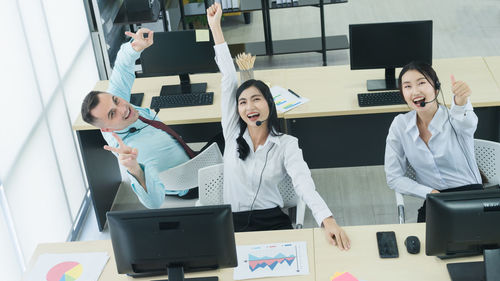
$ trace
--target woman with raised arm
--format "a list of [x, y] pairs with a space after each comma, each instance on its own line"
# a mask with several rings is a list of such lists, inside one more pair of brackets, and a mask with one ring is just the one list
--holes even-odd
[[277, 186], [288, 174], [291, 178], [297, 194], [310, 208], [317, 223], [322, 226], [329, 242], [345, 250], [350, 249], [350, 241], [344, 230], [337, 224], [325, 202], [317, 192], [308, 167], [304, 160], [296, 138], [279, 132], [279, 125], [276, 108], [269, 87], [261, 81], [250, 79], [238, 87], [237, 74], [227, 44], [224, 39], [220, 23], [222, 12], [220, 4], [216, 3], [207, 9], [207, 17], [215, 43], [216, 61], [222, 75], [221, 87], [222, 127], [225, 140], [224, 159], [224, 202], [232, 205], [235, 230], [240, 231], [292, 229], [290, 218], [281, 211], [283, 200]]

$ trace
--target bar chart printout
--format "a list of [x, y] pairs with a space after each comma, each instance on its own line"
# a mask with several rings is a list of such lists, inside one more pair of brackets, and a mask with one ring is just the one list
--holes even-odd
[[270, 244], [237, 246], [238, 266], [234, 270], [234, 279], [238, 280], [268, 277], [288, 276], [297, 275], [307, 275], [309, 272], [306, 242], [299, 242], [276, 243]]

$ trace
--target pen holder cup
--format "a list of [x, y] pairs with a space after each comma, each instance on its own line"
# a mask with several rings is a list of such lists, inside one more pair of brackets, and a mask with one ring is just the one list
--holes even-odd
[[254, 76], [253, 69], [248, 69], [250, 70], [240, 70], [240, 79], [241, 83], [243, 83], [248, 80], [250, 79], [254, 79]]

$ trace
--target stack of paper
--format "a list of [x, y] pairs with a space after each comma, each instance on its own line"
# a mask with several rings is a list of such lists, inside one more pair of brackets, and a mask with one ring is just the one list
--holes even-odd
[[32, 271], [27, 276], [27, 280], [37, 280], [58, 281], [65, 280], [67, 281], [74, 280], [97, 281], [103, 270], [110, 256], [105, 252], [94, 252], [92, 253], [53, 254], [43, 254], [39, 256]]
[[294, 94], [288, 90], [278, 86], [275, 86], [270, 89], [278, 112], [283, 113], [309, 101], [309, 99], [301, 97], [296, 94]]

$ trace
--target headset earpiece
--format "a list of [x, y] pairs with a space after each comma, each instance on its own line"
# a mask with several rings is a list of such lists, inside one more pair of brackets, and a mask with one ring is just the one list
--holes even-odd
[[435, 84], [435, 88], [438, 92], [440, 89], [441, 85], [439, 81], [436, 81]]

